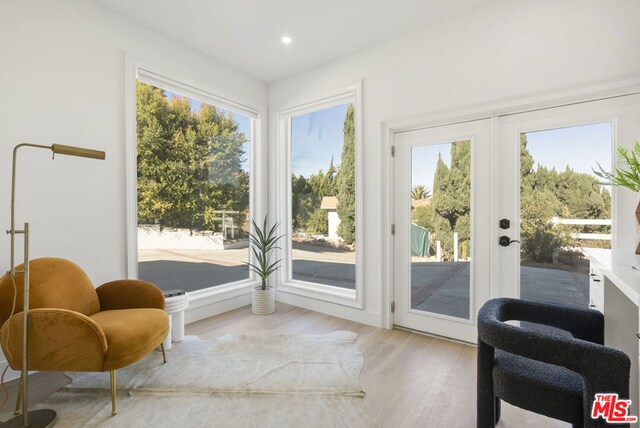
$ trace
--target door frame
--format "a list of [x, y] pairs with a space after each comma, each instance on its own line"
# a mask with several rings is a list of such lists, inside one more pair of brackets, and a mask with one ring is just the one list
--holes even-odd
[[474, 315], [484, 301], [488, 300], [490, 293], [490, 236], [491, 226], [488, 222], [491, 214], [491, 178], [492, 174], [491, 145], [491, 120], [484, 119], [411, 131], [401, 134], [402, 144], [398, 141], [395, 157], [399, 167], [393, 179], [397, 189], [408, 189], [412, 186], [414, 149], [462, 141], [470, 141], [470, 206], [471, 210], [470, 223], [470, 256], [471, 260], [469, 268], [469, 319], [423, 310], [411, 308], [411, 286], [413, 271], [410, 256], [410, 241], [409, 236], [411, 217], [408, 191], [395, 195], [394, 206], [397, 215], [395, 231], [395, 267], [405, 266], [394, 271], [400, 287], [394, 288], [395, 309], [399, 326], [442, 336], [450, 335], [452, 339], [470, 342], [476, 341], [476, 321]]
[[[483, 104], [424, 114], [416, 117], [381, 122], [382, 176], [382, 225], [381, 232], [383, 243], [382, 283], [380, 301], [381, 327], [391, 329], [394, 325], [394, 318], [392, 313], [394, 268], [393, 262], [394, 244], [392, 229], [394, 222], [393, 208], [394, 192], [394, 158], [395, 134], [407, 131], [484, 119], [492, 119], [492, 137], [498, 130], [497, 118], [502, 116], [576, 104], [629, 95], [640, 94], [640, 74], [621, 78], [597, 82], [569, 88], [562, 88], [542, 93], [491, 101]], [[496, 294], [495, 279], [498, 271], [496, 255], [497, 245], [491, 245], [491, 264], [490, 268], [492, 296]], [[491, 203], [491, 218], [495, 219], [499, 206], [493, 197]], [[500, 147], [491, 143], [491, 159], [498, 159]], [[497, 227], [491, 231], [491, 240], [498, 237]], [[492, 189], [497, 178], [492, 174]]]

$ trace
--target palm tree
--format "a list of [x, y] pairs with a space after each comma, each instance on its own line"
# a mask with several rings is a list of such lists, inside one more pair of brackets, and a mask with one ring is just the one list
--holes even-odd
[[426, 199], [426, 198], [430, 197], [431, 193], [430, 190], [423, 185], [415, 185], [411, 190], [411, 198], [414, 200]]

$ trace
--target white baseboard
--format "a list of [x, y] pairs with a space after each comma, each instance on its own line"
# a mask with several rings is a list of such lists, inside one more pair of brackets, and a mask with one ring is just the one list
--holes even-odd
[[382, 327], [382, 322], [380, 314], [368, 311], [340, 305], [294, 294], [278, 291], [276, 297], [276, 301], [288, 304], [321, 313], [376, 327]]

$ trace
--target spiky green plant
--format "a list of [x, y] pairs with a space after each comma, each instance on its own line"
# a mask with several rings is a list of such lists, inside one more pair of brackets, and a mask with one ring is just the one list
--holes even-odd
[[419, 200], [428, 198], [431, 194], [430, 190], [423, 185], [417, 185], [412, 187], [411, 192], [411, 198], [414, 200]]
[[253, 232], [249, 232], [249, 240], [254, 256], [254, 263], [247, 263], [251, 271], [257, 274], [261, 279], [261, 290], [266, 290], [267, 280], [270, 275], [277, 270], [282, 259], [280, 259], [274, 262], [270, 262], [270, 254], [273, 250], [281, 248], [277, 244], [282, 237], [277, 235], [277, 229], [280, 223], [275, 223], [271, 228], [267, 230], [267, 216], [265, 216], [262, 228], [252, 219]]
[[640, 144], [636, 141], [633, 149], [629, 150], [624, 147], [619, 145], [616, 150], [618, 158], [618, 164], [622, 167], [616, 167], [613, 172], [605, 171], [602, 166], [598, 163], [599, 171], [593, 170], [596, 175], [608, 181], [612, 185], [625, 187], [636, 192], [640, 192]]

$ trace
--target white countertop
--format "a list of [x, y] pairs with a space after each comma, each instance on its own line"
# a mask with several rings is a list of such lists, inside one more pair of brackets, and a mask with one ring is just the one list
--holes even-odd
[[630, 264], [617, 263], [612, 261], [611, 250], [605, 249], [584, 249], [583, 252], [593, 265], [597, 269], [612, 283], [624, 293], [635, 305], [640, 307], [640, 271], [637, 270]]

